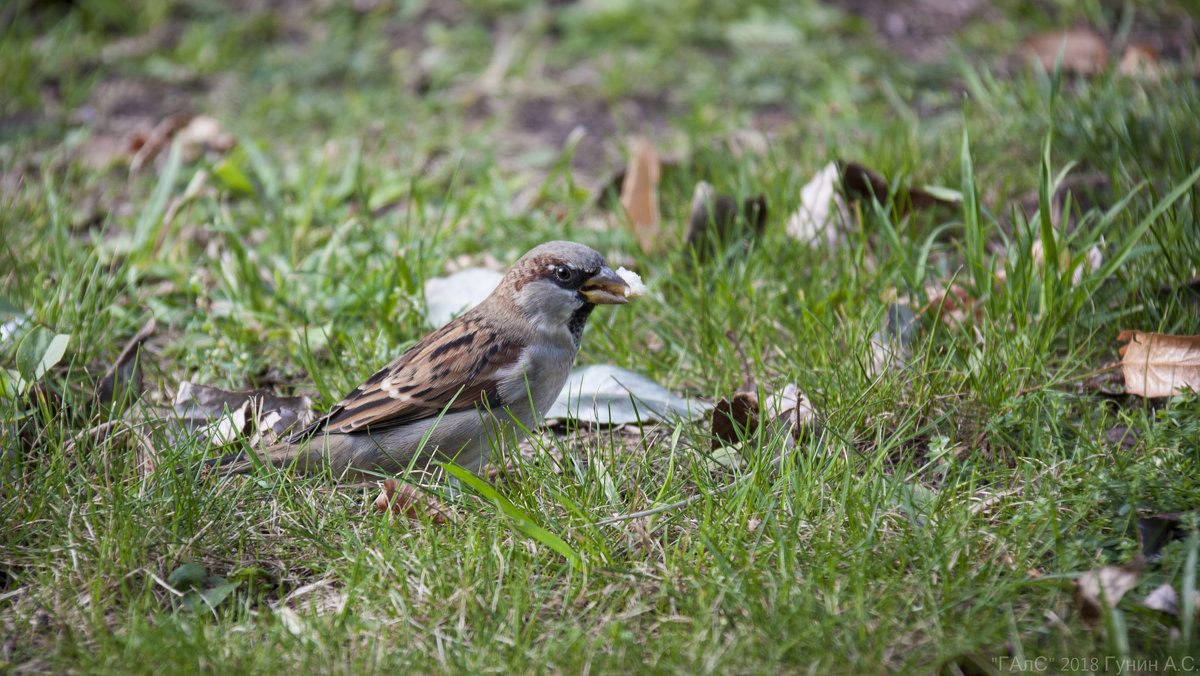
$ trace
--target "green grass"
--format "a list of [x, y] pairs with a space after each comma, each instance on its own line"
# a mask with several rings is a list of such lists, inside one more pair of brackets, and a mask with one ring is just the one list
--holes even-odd
[[[865, 21], [815, 1], [754, 10], [737, 3], [572, 3], [557, 9], [524, 2], [380, 3], [360, 12], [340, 4], [234, 11], [202, 1], [180, 0], [153, 11], [129, 12], [118, 3], [13, 4], [0, 43], [0, 293], [33, 325], [71, 336], [64, 358], [32, 395], [0, 398], [0, 621], [0, 669], [100, 672], [610, 672], [640, 664], [657, 673], [927, 673], [965, 667], [967, 654], [996, 670], [1042, 656], [1057, 671], [1081, 670], [1070, 658], [1180, 659], [1198, 653], [1193, 616], [1180, 617], [1181, 636], [1135, 604], [1159, 584], [1195, 588], [1196, 536], [1169, 543], [1119, 608], [1092, 630], [1073, 609], [1071, 579], [1084, 570], [1134, 558], [1140, 514], [1200, 508], [1200, 398], [1187, 394], [1162, 403], [1102, 394], [1085, 377], [1116, 361], [1120, 329], [1197, 334], [1200, 305], [1158, 289], [1200, 275], [1199, 88], [1193, 67], [1165, 56], [1162, 81], [1046, 74], [1004, 60], [1026, 33], [1085, 21], [1111, 37], [1132, 26], [1196, 25], [1187, 3], [1022, 3], [965, 25], [937, 63], [912, 62], [886, 48]], [[263, 385], [312, 394], [320, 411], [424, 333], [422, 283], [458, 257], [489, 253], [504, 264], [550, 238], [578, 239], [643, 274], [654, 294], [593, 315], [578, 362], [618, 364], [710, 401], [733, 394], [748, 373], [765, 392], [793, 383], [812, 399], [822, 427], [775, 466], [783, 441], [763, 432], [735, 458], [711, 452], [706, 421], [620, 430], [562, 427], [537, 435], [520, 461], [521, 477], [477, 487], [465, 476], [448, 526], [392, 519], [369, 510], [378, 489], [262, 472], [250, 478], [200, 479], [196, 462], [234, 449], [170, 437], [157, 420], [183, 380], [236, 389]], [[897, 180], [960, 190], [963, 204], [903, 218], [889, 205], [861, 205], [862, 223], [835, 248], [811, 248], [783, 233], [802, 186], [832, 156], [859, 161]], [[660, 189], [665, 246], [649, 256], [592, 202], [632, 132], [649, 132], [672, 159]], [[230, 153], [162, 157], [135, 175], [121, 153], [97, 165], [85, 153], [121, 119], [163, 117], [181, 108], [217, 117], [240, 141]], [[762, 238], [731, 237], [700, 261], [678, 247], [696, 180], [741, 197], [765, 193], [771, 210]], [[920, 306], [952, 281], [970, 290], [978, 304], [960, 323], [921, 315], [910, 368], [872, 373], [870, 343], [897, 294]], [[160, 327], [144, 351], [145, 393], [140, 402], [96, 403], [93, 391], [122, 346], [152, 316]], [[112, 419], [135, 425], [159, 454], [159, 471], [139, 479], [133, 434], [96, 438], [83, 432]], [[1056, 184], [1094, 175], [1101, 188], [1073, 192], [1074, 228], [1049, 223]], [[770, 131], [766, 153], [737, 153], [731, 134], [751, 128]], [[199, 589], [230, 592], [206, 609], [176, 570], [199, 563]], [[514, 47], [498, 88], [480, 80], [508, 39]], [[1103, 252], [1104, 265], [1071, 282], [1093, 244]], [[1031, 263], [1033, 244], [1066, 261], [1066, 268]], [[17, 339], [0, 344], [0, 367], [17, 369]], [[648, 518], [607, 522], [610, 517], [682, 502]], [[1108, 433], [1122, 426], [1135, 441], [1124, 448]], [[562, 145], [579, 119], [586, 134]]]

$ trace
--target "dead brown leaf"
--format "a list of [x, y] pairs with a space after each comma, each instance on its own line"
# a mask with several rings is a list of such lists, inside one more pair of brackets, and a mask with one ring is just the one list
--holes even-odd
[[[893, 196], [888, 182], [883, 175], [876, 171], [856, 162], [839, 160], [838, 164], [841, 171], [842, 188], [846, 195], [852, 199], [865, 200], [875, 199], [885, 205]], [[939, 205], [954, 206], [955, 202], [938, 197], [923, 189], [900, 186], [893, 200], [900, 214], [906, 214], [913, 210], [920, 210]]]
[[801, 188], [797, 210], [785, 221], [785, 232], [792, 238], [807, 244], [812, 248], [835, 247], [844, 237], [844, 233], [851, 228], [852, 215], [847, 201], [838, 187], [840, 183], [838, 162], [832, 161], [824, 166]]
[[215, 444], [224, 445], [243, 435], [247, 435], [252, 446], [276, 443], [291, 432], [302, 427], [312, 419], [311, 402], [307, 396], [281, 397], [268, 390], [229, 391], [183, 381], [174, 401], [174, 418], [183, 429], [202, 434]]
[[192, 161], [203, 151], [227, 152], [237, 143], [235, 137], [224, 129], [217, 120], [209, 116], [178, 113], [161, 120], [149, 133], [135, 133], [129, 140], [129, 150], [133, 153], [130, 163], [130, 172], [135, 173], [139, 171], [174, 140], [178, 140], [185, 160]]
[[381, 492], [372, 505], [376, 512], [389, 511], [393, 514], [403, 516], [409, 520], [420, 521], [425, 514], [433, 524], [441, 526], [456, 520], [454, 513], [448, 510], [441, 501], [411, 484], [400, 484], [397, 480], [388, 479], [383, 482]]
[[685, 236], [685, 245], [695, 246], [703, 242], [707, 232], [711, 229], [719, 233], [726, 233], [731, 229], [737, 217], [737, 205], [732, 197], [717, 192], [713, 186], [705, 181], [699, 181], [694, 190], [689, 221]]
[[129, 150], [133, 153], [130, 163], [130, 173], [138, 172], [164, 149], [179, 130], [185, 127], [192, 117], [189, 113], [178, 113], [169, 116], [160, 121], [154, 128], [147, 133], [135, 133], [129, 140]]
[[1117, 566], [1112, 565], [1084, 573], [1076, 579], [1075, 601], [1082, 618], [1089, 624], [1094, 624], [1103, 616], [1103, 604], [1107, 602], [1108, 608], [1115, 608], [1125, 593], [1136, 585], [1145, 566], [1145, 558], [1139, 553], [1131, 563]]
[[[1060, 251], [1058, 268], [1061, 274], [1071, 273], [1071, 285], [1077, 286], [1082, 282], [1085, 272], [1089, 274], [1099, 270], [1103, 262], [1103, 256], [1099, 243], [1089, 248], [1082, 260], [1075, 261], [1069, 248], [1061, 246]], [[1030, 256], [1035, 266], [1040, 269], [1045, 265], [1045, 257], [1043, 245], [1041, 239], [1036, 239], [1032, 242]]]
[[721, 446], [736, 443], [753, 435], [758, 429], [759, 400], [755, 392], [743, 391], [734, 394], [732, 398], [719, 400], [712, 412], [711, 433], [713, 437], [711, 447], [714, 451]]
[[658, 243], [660, 236], [658, 200], [657, 191], [661, 173], [661, 163], [657, 152], [651, 142], [645, 137], [635, 137], [631, 142], [629, 158], [621, 190], [620, 201], [628, 216], [635, 237], [644, 252], [651, 252]]
[[1149, 593], [1141, 603], [1144, 607], [1161, 612], [1168, 615], [1174, 616], [1178, 615], [1180, 605], [1178, 595], [1172, 586], [1168, 583], [1164, 583]]
[[710, 433], [714, 437], [710, 445], [713, 450], [748, 439], [756, 433], [762, 420], [768, 421], [769, 431], [772, 437], [786, 433], [786, 437], [792, 445], [815, 420], [815, 413], [808, 398], [794, 384], [788, 383], [782, 391], [767, 393], [765, 401], [760, 403], [758, 395], [751, 391], [739, 391], [730, 398], [718, 401], [712, 412]]
[[1156, 82], [1162, 78], [1162, 69], [1159, 62], [1159, 52], [1153, 46], [1145, 44], [1132, 44], [1127, 46], [1118, 64], [1118, 72], [1125, 76], [1143, 80]]
[[1032, 52], [1047, 72], [1054, 70], [1061, 49], [1063, 72], [1084, 75], [1094, 75], [1102, 72], [1107, 65], [1109, 57], [1108, 50], [1102, 38], [1094, 31], [1088, 28], [1057, 30], [1036, 35], [1025, 42], [1025, 49]]
[[199, 153], [205, 151], [212, 151], [222, 153], [231, 150], [236, 144], [236, 140], [233, 134], [225, 130], [216, 119], [206, 115], [195, 115], [178, 133], [176, 137], [181, 144], [185, 159], [192, 159]]
[[781, 392], [768, 397], [764, 409], [765, 416], [771, 420], [773, 429], [782, 431], [786, 429], [793, 440], [798, 439], [804, 428], [815, 420], [815, 413], [807, 396], [800, 392], [796, 385], [789, 382]]
[[1119, 334], [1118, 341], [1129, 342], [1118, 350], [1122, 358], [1121, 364], [1127, 392], [1149, 398], [1172, 396], [1183, 392], [1185, 387], [1200, 392], [1200, 335], [1181, 336], [1132, 330], [1125, 330]]
[[957, 326], [963, 324], [969, 317], [975, 321], [981, 321], [983, 314], [983, 304], [979, 302], [964, 287], [953, 283], [950, 287], [943, 289], [931, 286], [926, 289], [926, 293], [929, 300], [927, 304], [918, 311], [918, 315], [930, 310], [934, 312], [949, 326]]
[[125, 397], [136, 398], [141, 394], [143, 387], [143, 370], [140, 361], [140, 349], [142, 345], [156, 329], [156, 320], [152, 316], [141, 329], [127, 343], [120, 354], [105, 374], [97, 388], [96, 400], [106, 404]]
[[761, 236], [767, 218], [767, 205], [765, 195], [761, 194], [744, 200], [740, 210], [736, 201], [733, 197], [717, 192], [712, 185], [704, 181], [700, 181], [695, 188], [691, 205], [691, 212], [685, 236], [685, 245], [705, 250], [705, 245], [709, 242], [708, 233], [711, 231], [724, 241], [737, 236], [738, 225], [744, 226], [747, 235]]

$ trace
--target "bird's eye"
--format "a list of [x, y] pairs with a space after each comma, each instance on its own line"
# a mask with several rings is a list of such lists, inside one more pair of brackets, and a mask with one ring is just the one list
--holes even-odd
[[570, 281], [572, 277], [572, 273], [566, 266], [560, 266], [555, 269], [554, 273], [556, 277], [559, 281], [565, 282]]

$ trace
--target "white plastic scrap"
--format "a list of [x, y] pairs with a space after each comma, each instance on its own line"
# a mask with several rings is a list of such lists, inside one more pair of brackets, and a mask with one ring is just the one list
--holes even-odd
[[610, 365], [591, 365], [573, 370], [563, 390], [546, 415], [546, 419], [567, 419], [593, 423], [617, 425], [640, 422], [655, 422], [675, 418], [691, 420], [707, 413], [713, 405], [674, 393], [645, 375]]

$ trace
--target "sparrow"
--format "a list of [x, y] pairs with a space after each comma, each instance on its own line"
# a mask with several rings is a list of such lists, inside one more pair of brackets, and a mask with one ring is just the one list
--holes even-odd
[[[595, 250], [574, 242], [552, 241], [531, 249], [510, 268], [496, 289], [479, 305], [426, 336], [336, 403], [325, 415], [283, 441], [256, 452], [264, 463], [310, 473], [329, 471], [335, 475], [398, 474], [413, 466], [423, 468], [432, 460], [451, 461], [477, 474], [502, 439], [519, 438], [531, 431], [559, 395], [580, 348], [584, 325], [597, 304], [627, 304], [628, 285]], [[242, 452], [212, 461], [223, 473], [246, 473], [256, 464]]]

